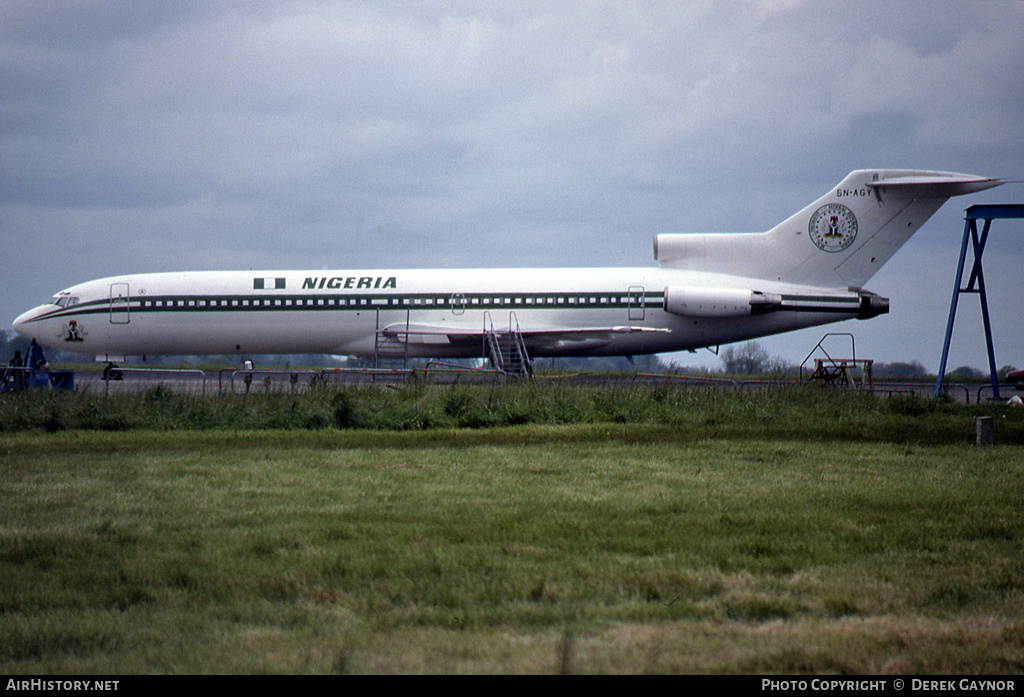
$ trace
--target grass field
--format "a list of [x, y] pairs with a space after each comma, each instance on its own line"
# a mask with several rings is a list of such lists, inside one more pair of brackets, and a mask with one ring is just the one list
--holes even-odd
[[[0, 433], [0, 671], [7, 673], [449, 673], [458, 672], [1021, 673], [1024, 668], [1024, 453], [1020, 445], [973, 446], [971, 413], [924, 404], [890, 406], [861, 423], [838, 404], [823, 412], [836, 421], [827, 437], [783, 429], [763, 402], [739, 401], [653, 424], [632, 394], [588, 397], [636, 411], [634, 420], [461, 428], [338, 429], [337, 424], [286, 430], [98, 429], [61, 427]], [[328, 418], [370, 418], [359, 394], [325, 399]], [[822, 402], [796, 403], [793, 413], [806, 421], [822, 416]], [[894, 436], [866, 437], [871, 418], [881, 420]], [[1015, 434], [1019, 417], [1008, 411], [996, 434]], [[468, 415], [483, 398], [471, 392], [455, 399]], [[448, 391], [438, 397], [437, 415], [462, 392]], [[420, 391], [410, 397], [430, 412], [434, 398]]]

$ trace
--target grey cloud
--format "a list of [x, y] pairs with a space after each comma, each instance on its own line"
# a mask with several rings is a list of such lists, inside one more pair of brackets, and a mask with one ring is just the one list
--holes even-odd
[[[1024, 2], [1000, 2], [904, 3], [866, 6], [847, 2], [463, 2], [51, 3], [4, 1], [0, 51], [0, 244], [32, 238], [53, 251], [42, 266], [6, 268], [0, 286], [0, 314], [9, 317], [70, 282], [122, 271], [195, 267], [531, 265], [650, 264], [650, 234], [667, 231], [765, 229], [799, 208], [853, 168], [871, 166], [925, 167], [1024, 176], [1024, 89], [1019, 38], [1024, 31]], [[949, 216], [930, 224], [922, 244], [956, 248], [959, 234], [931, 230], [939, 225], [958, 227], [955, 202]], [[882, 274], [880, 292], [894, 295], [900, 282]], [[914, 296], [914, 313], [927, 311]]]

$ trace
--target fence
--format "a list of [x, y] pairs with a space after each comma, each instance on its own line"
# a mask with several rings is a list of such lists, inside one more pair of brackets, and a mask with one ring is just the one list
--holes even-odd
[[[218, 371], [216, 394], [247, 394], [256, 391], [296, 394], [322, 386], [383, 383], [392, 385], [420, 381], [437, 384], [493, 382], [507, 377], [501, 370], [431, 360], [421, 368], [407, 369], [340, 368], [316, 370], [229, 368]], [[36, 371], [26, 368], [2, 368], [0, 391], [14, 391], [31, 388], [60, 388], [74, 390], [102, 389], [104, 394], [135, 393], [162, 386], [175, 391], [205, 395], [212, 391], [207, 373], [200, 369], [121, 367], [109, 367], [103, 371]], [[632, 382], [658, 383], [682, 388], [727, 389], [742, 391], [820, 387], [815, 383], [793, 379], [741, 379], [703, 375], [640, 372], [633, 374], [584, 373], [566, 374], [537, 374], [534, 380], [557, 381], [573, 385], [590, 385]], [[859, 390], [879, 397], [906, 395], [932, 397], [932, 383], [875, 381], [872, 387]], [[992, 398], [992, 386], [988, 384], [945, 383], [943, 395], [947, 398], [965, 404], [979, 404]], [[999, 388], [1024, 395], [1024, 384], [1004, 383]]]

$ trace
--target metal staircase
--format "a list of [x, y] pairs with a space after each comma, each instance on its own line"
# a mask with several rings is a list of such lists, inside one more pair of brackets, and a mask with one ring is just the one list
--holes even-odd
[[508, 329], [495, 329], [489, 313], [485, 313], [485, 326], [484, 330], [485, 342], [488, 356], [493, 367], [507, 375], [515, 377], [529, 377], [532, 373], [532, 366], [518, 321], [516, 312], [510, 312]]
[[[815, 359], [815, 369], [809, 379], [823, 386], [836, 386], [854, 389], [865, 389], [870, 391], [874, 388], [873, 373], [873, 359], [832, 359]], [[860, 381], [856, 377], [856, 372], [860, 372]]]
[[373, 366], [375, 371], [388, 371], [403, 372], [407, 370], [408, 360], [408, 334], [409, 316], [406, 312], [405, 329], [387, 331], [380, 326], [380, 313], [378, 312]]
[[[854, 335], [849, 333], [826, 333], [806, 357], [800, 366], [800, 377], [803, 381], [804, 367], [815, 352], [820, 351], [825, 358], [814, 358], [814, 370], [808, 380], [823, 386], [834, 386], [870, 391], [874, 390], [873, 367], [873, 359], [857, 359]], [[823, 346], [827, 340], [841, 337], [849, 337], [853, 358], [833, 358]]]

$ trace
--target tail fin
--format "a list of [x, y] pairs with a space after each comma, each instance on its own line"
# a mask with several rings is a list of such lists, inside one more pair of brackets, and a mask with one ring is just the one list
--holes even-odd
[[955, 173], [906, 170], [858, 170], [849, 175], [824, 196], [766, 233], [657, 235], [655, 239], [655, 256], [661, 266], [818, 286], [860, 288], [910, 237], [949, 197], [977, 192], [1002, 184], [1002, 180]]

